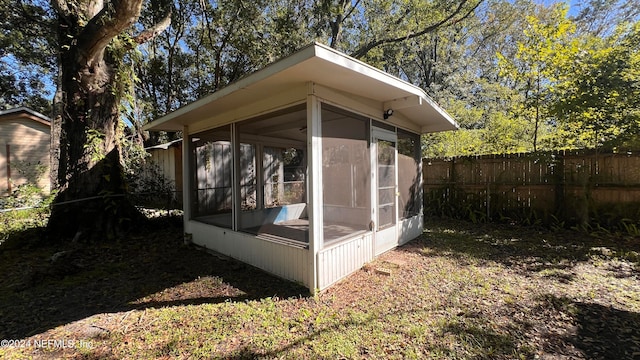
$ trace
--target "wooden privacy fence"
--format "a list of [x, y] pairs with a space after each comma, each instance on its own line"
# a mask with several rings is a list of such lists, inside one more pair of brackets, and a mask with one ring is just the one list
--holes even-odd
[[495, 220], [509, 220], [523, 222], [543, 222], [548, 224], [614, 227], [635, 227], [640, 221], [640, 152], [625, 152], [621, 153], [574, 150], [548, 152], [458, 157], [443, 159], [423, 159], [423, 172], [426, 213], [466, 218], [476, 221]]

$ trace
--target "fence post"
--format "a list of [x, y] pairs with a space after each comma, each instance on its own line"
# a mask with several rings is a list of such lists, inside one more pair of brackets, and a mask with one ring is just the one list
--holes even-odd
[[487, 204], [486, 208], [487, 216], [487, 221], [490, 221], [491, 219], [491, 215], [490, 210], [491, 204], [490, 188], [490, 184], [487, 180], [486, 187], [486, 198], [487, 196], [486, 204]]
[[491, 179], [493, 176], [493, 161], [495, 158], [495, 154], [490, 157], [486, 157], [485, 159], [489, 159], [491, 161], [485, 161], [485, 164], [489, 164], [492, 166], [487, 166], [485, 169], [486, 194], [486, 207], [487, 221], [491, 221], [491, 194], [490, 190], [491, 184]]
[[555, 199], [554, 208], [558, 219], [564, 219], [566, 214], [566, 205], [564, 200], [565, 198], [565, 193], [566, 189], [565, 185], [566, 181], [565, 166], [565, 150], [556, 151], [557, 155], [553, 161], [555, 161], [554, 168], [555, 174], [552, 178], [555, 183], [554, 185], [555, 191]]

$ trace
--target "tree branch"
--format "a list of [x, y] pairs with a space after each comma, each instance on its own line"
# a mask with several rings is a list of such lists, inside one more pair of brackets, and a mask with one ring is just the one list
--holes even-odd
[[77, 45], [79, 50], [85, 57], [87, 65], [91, 66], [100, 61], [105, 49], [112, 39], [134, 24], [140, 16], [143, 0], [114, 0], [105, 4], [103, 8], [90, 20], [79, 35]]
[[406, 34], [405, 36], [381, 39], [372, 41], [364, 45], [349, 55], [355, 58], [360, 58], [366, 55], [368, 52], [377, 47], [384, 44], [395, 43], [415, 38], [434, 31], [443, 26], [447, 26], [452, 25], [467, 18], [469, 16], [475, 11], [484, 0], [480, 0], [460, 18], [453, 20], [462, 10], [467, 1], [465, 0], [458, 4], [457, 8], [448, 16], [442, 20], [434, 24], [430, 25], [418, 32]]
[[352, 6], [350, 10], [344, 15], [343, 22], [350, 17], [356, 8], [359, 4], [361, 0], [357, 0]]
[[142, 44], [156, 37], [170, 26], [172, 19], [173, 8], [169, 6], [163, 18], [152, 27], [145, 30], [141, 32], [141, 33], [134, 37], [134, 41], [138, 44]]

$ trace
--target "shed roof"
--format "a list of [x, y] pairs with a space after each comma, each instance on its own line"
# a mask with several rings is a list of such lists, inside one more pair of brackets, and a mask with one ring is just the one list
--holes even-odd
[[48, 126], [51, 126], [51, 119], [44, 115], [29, 108], [21, 106], [15, 108], [4, 110], [0, 110], [0, 118], [4, 118], [13, 115], [18, 115], [18, 116], [22, 114], [27, 115], [26, 118], [30, 119]]
[[188, 125], [261, 99], [266, 95], [282, 91], [295, 85], [313, 82], [384, 103], [384, 109], [391, 108], [419, 126], [423, 132], [432, 132], [458, 129], [458, 125], [449, 114], [437, 104], [420, 88], [331, 48], [321, 44], [315, 43], [293, 54], [239, 80], [203, 98], [176, 110], [148, 124], [143, 128], [150, 130], [181, 131], [184, 125]]

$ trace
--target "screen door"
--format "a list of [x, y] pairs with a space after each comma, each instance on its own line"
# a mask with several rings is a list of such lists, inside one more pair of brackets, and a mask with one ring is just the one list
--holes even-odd
[[381, 129], [373, 128], [373, 139], [375, 151], [376, 186], [375, 217], [376, 221], [375, 248], [376, 255], [392, 248], [397, 244], [397, 235], [396, 231], [397, 215], [397, 155], [396, 153], [397, 135], [393, 132]]

